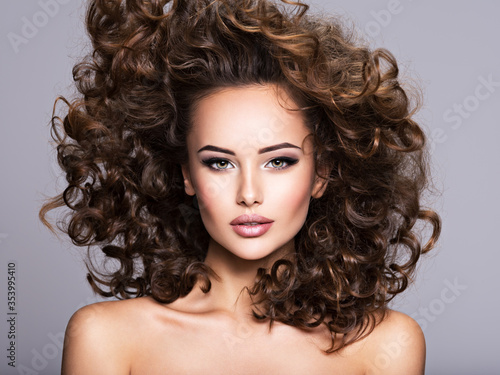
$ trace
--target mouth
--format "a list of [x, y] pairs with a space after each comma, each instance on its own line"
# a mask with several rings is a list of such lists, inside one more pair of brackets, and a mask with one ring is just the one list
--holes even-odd
[[242, 215], [231, 221], [230, 224], [235, 232], [239, 235], [246, 238], [251, 237], [256, 237], [260, 236], [264, 234], [269, 230], [273, 223], [273, 220], [268, 219], [262, 216], [256, 215]]
[[230, 225], [241, 225], [256, 226], [258, 225], [271, 223], [274, 221], [272, 220], [267, 218], [259, 215], [251, 214], [253, 215], [241, 215], [233, 220], [231, 221]]

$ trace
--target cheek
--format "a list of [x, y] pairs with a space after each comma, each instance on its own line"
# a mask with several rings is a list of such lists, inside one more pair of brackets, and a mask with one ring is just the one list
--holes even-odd
[[282, 215], [284, 214], [288, 217], [286, 219], [291, 222], [299, 222], [301, 226], [305, 220], [308, 211], [312, 187], [310, 173], [304, 173], [299, 176], [295, 175], [292, 181], [284, 180], [281, 183], [279, 182], [271, 188], [274, 211]]
[[280, 201], [280, 209], [287, 212], [294, 212], [298, 214], [302, 213], [306, 215], [309, 204], [311, 190], [309, 184], [295, 184], [288, 187], [288, 189], [278, 189], [279, 195], [275, 198]]
[[220, 178], [224, 176], [216, 176], [216, 178], [202, 173], [194, 177], [196, 195], [202, 220], [206, 228], [208, 229], [215, 225], [218, 219], [221, 220], [221, 209], [223, 210], [228, 198], [226, 191], [227, 191], [227, 178]]
[[222, 196], [229, 185], [230, 182], [228, 177], [223, 175], [222, 173], [215, 175], [212, 173], [208, 173], [201, 168], [198, 168], [192, 176], [193, 180], [193, 184], [198, 200], [200, 204], [208, 205], [215, 200], [215, 201], [219, 201]]

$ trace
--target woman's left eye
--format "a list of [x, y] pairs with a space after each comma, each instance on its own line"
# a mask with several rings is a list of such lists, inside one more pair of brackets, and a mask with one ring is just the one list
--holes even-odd
[[276, 158], [270, 161], [266, 164], [266, 166], [270, 165], [272, 169], [278, 169], [278, 170], [287, 168], [294, 164], [295, 164], [299, 161], [296, 159], [291, 158], [287, 158], [281, 157], [283, 158]]

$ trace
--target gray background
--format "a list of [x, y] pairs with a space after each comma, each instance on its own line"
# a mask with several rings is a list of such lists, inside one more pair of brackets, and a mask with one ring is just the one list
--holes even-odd
[[[316, 0], [312, 5], [315, 12], [335, 12], [348, 16], [375, 46], [389, 48], [399, 60], [403, 74], [417, 78], [425, 93], [425, 102], [419, 117], [432, 139], [435, 186], [443, 193], [429, 201], [441, 214], [444, 224], [440, 246], [420, 264], [416, 285], [395, 302], [395, 307], [413, 316], [421, 324], [427, 339], [427, 374], [500, 374], [500, 359], [497, 340], [500, 329], [496, 317], [500, 308], [497, 277], [500, 257], [497, 232], [500, 221], [499, 176], [500, 146], [500, 123], [498, 114], [500, 94], [499, 3], [495, 1], [374, 0], [370, 1]], [[85, 270], [78, 251], [65, 238], [57, 239], [38, 222], [37, 212], [44, 197], [53, 195], [63, 182], [54, 161], [54, 153], [50, 144], [48, 123], [54, 98], [59, 94], [71, 95], [71, 67], [86, 46], [82, 20], [83, 6], [76, 0], [49, 0], [4, 1], [0, 27], [1, 74], [0, 202], [0, 374], [58, 374], [60, 366], [63, 333], [69, 317], [79, 307], [97, 300], [85, 282]], [[7, 265], [10, 260], [17, 262], [17, 371], [6, 365], [7, 334], [7, 310], [6, 293]], [[9, 40], [14, 34], [25, 39], [16, 49]], [[35, 28], [22, 27], [27, 22], [35, 23]], [[50, 9], [41, 5], [51, 3]]]

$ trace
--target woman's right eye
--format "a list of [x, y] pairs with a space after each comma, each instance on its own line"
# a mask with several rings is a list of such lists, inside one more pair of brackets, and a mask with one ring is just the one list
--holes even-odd
[[231, 163], [227, 160], [218, 158], [209, 158], [211, 159], [202, 160], [203, 163], [212, 169], [217, 170], [222, 170], [234, 168]]

